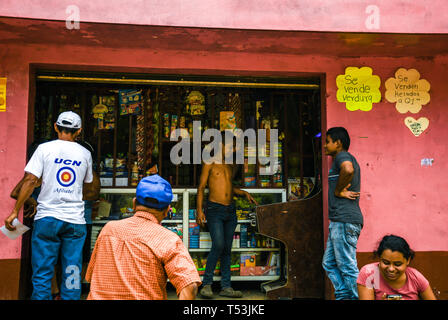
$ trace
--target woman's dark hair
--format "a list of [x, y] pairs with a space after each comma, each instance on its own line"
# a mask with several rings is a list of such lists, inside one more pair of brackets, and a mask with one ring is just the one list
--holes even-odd
[[414, 251], [410, 249], [409, 245], [404, 238], [398, 236], [392, 235], [387, 235], [382, 238], [376, 251], [374, 251], [374, 256], [380, 258], [383, 251], [388, 249], [392, 251], [396, 251], [402, 253], [405, 259], [413, 259], [415, 255]]
[[346, 151], [350, 150], [349, 149], [350, 143], [350, 139], [349, 135], [347, 131], [344, 127], [334, 127], [329, 129], [326, 133], [326, 135], [331, 137], [334, 143], [335, 142], [340, 139], [343, 149]]

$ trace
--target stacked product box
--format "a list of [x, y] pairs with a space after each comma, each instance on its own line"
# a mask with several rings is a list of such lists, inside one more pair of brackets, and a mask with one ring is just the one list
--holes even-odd
[[200, 232], [200, 239], [199, 248], [204, 249], [208, 249], [212, 247], [212, 242], [211, 237], [209, 232]]
[[200, 240], [199, 238], [200, 236], [200, 226], [196, 223], [189, 222], [189, 248], [199, 248], [199, 244]]
[[244, 223], [240, 225], [240, 248], [247, 248], [248, 234], [248, 228], [247, 224], [244, 224]]

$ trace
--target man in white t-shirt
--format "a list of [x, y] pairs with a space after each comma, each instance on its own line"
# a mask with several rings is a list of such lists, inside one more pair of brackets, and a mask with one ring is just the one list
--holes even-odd
[[81, 130], [81, 118], [74, 112], [68, 111], [60, 114], [54, 127], [58, 135], [58, 139], [39, 145], [25, 168], [25, 177], [15, 206], [11, 214], [5, 221], [5, 225], [10, 231], [15, 229], [12, 222], [17, 216], [25, 200], [29, 198], [37, 184], [38, 179], [42, 178], [41, 190], [37, 200], [38, 204], [32, 236], [32, 265], [33, 273], [32, 277], [33, 289], [32, 299], [39, 300], [51, 299], [51, 282], [56, 264], [60, 253], [62, 272], [61, 299], [72, 300], [80, 300], [81, 290], [82, 251], [86, 233], [86, 223], [84, 216], [83, 187], [89, 188], [93, 179], [91, 153], [75, 141]]

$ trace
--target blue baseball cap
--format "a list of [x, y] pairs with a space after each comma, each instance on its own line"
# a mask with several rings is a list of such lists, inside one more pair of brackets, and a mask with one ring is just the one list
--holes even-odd
[[142, 179], [139, 183], [136, 189], [136, 197], [138, 202], [143, 205], [150, 208], [160, 209], [165, 208], [171, 203], [173, 196], [171, 185], [164, 179], [155, 173], [154, 175], [148, 176]]

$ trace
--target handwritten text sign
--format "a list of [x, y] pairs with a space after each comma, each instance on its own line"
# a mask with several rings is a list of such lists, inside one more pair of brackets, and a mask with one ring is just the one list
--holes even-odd
[[411, 69], [407, 70], [402, 67], [395, 72], [395, 78], [389, 78], [385, 83], [386, 91], [385, 96], [388, 102], [396, 103], [396, 108], [398, 112], [403, 113], [409, 112], [413, 113], [417, 113], [422, 109], [422, 105], [427, 104], [430, 100], [430, 94], [428, 93], [430, 89], [430, 85], [428, 81], [424, 79], [420, 79], [420, 73], [415, 69]]
[[345, 70], [345, 74], [337, 76], [336, 83], [338, 88], [337, 93], [337, 101], [346, 103], [346, 108], [350, 111], [362, 110], [363, 111], [371, 111], [373, 103], [378, 103], [381, 99], [381, 93], [379, 89], [381, 81], [378, 75], [372, 75], [372, 69], [369, 67], [363, 67], [359, 68], [355, 67], [347, 67]]
[[417, 137], [423, 133], [428, 127], [429, 125], [429, 121], [426, 117], [422, 117], [417, 120], [412, 117], [406, 117], [404, 121], [406, 126], [410, 129], [413, 134]]

